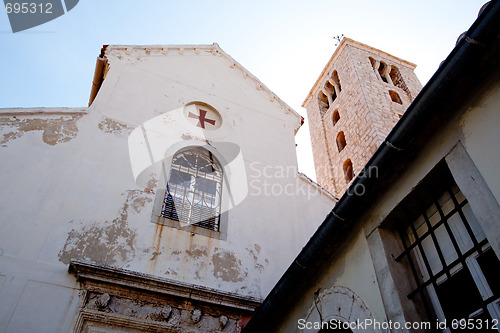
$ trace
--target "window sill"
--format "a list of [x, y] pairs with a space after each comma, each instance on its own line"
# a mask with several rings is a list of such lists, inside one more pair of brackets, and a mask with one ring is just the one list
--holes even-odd
[[174, 228], [180, 230], [209, 237], [218, 239], [222, 239], [222, 234], [220, 231], [216, 231], [201, 227], [189, 224], [185, 224], [184, 226], [178, 221], [173, 220], [159, 216], [153, 216], [150, 222], [154, 223]]

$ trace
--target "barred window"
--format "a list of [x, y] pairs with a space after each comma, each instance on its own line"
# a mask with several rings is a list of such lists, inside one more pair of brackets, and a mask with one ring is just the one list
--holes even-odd
[[221, 204], [222, 178], [223, 174], [221, 165], [214, 155], [209, 151], [201, 147], [188, 147], [177, 152], [173, 157], [168, 180], [160, 216], [176, 221], [216, 231], [219, 231]]
[[429, 316], [434, 317], [441, 322], [447, 321], [448, 327], [445, 332], [453, 331], [451, 324], [453, 320], [470, 319], [492, 323], [492, 319], [496, 320], [500, 319], [500, 262], [488, 241], [467, 200], [457, 186], [453, 184], [425, 210], [421, 210], [421, 214], [406, 230], [402, 229], [400, 235], [404, 250], [395, 261], [407, 261], [412, 272], [416, 287], [407, 297], [411, 299], [422, 299]]

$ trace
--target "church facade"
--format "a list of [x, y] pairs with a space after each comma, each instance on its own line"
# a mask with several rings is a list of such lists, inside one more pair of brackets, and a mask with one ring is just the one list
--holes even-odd
[[304, 119], [219, 47], [215, 45], [132, 46], [104, 46], [97, 62], [89, 108], [0, 109], [0, 148], [2, 172], [0, 254], [0, 332], [238, 332], [286, 269], [287, 264], [307, 241], [336, 202], [332, 196], [297, 170], [294, 136]]

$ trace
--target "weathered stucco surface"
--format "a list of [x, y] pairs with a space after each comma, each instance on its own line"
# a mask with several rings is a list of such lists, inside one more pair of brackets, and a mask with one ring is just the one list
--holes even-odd
[[[135, 250], [134, 243], [136, 235], [136, 231], [130, 228], [127, 223], [127, 219], [130, 209], [133, 209], [136, 213], [140, 213], [145, 204], [153, 200], [149, 197], [144, 197], [142, 191], [132, 190], [127, 192], [126, 199], [120, 211], [120, 216], [111, 221], [99, 222], [94, 221], [90, 222], [85, 220], [78, 222], [78, 226], [70, 231], [63, 249], [59, 253], [59, 260], [68, 265], [71, 259], [75, 259], [88, 260], [109, 265], [126, 262], [132, 259], [135, 254]], [[75, 225], [75, 220], [69, 222]]]
[[129, 125], [110, 118], [108, 117], [103, 117], [103, 118], [99, 124], [98, 123], [98, 127], [102, 132], [118, 135], [127, 135], [132, 131], [134, 127]]
[[53, 146], [57, 144], [67, 142], [75, 138], [78, 132], [77, 122], [84, 114], [79, 115], [42, 116], [44, 115], [31, 117], [19, 116], [0, 117], [0, 131], [4, 133], [3, 138], [0, 142], [0, 146], [6, 147], [10, 141], [18, 139], [28, 132], [38, 131], [42, 131], [42, 139], [44, 143]]
[[214, 276], [223, 280], [227, 282], [238, 282], [242, 281], [248, 274], [247, 269], [242, 267], [242, 263], [233, 253], [222, 250], [216, 248], [212, 260], [214, 267]]

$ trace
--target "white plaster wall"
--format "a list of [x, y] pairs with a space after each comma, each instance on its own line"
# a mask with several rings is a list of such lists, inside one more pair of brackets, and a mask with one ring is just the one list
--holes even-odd
[[[380, 292], [377, 287], [377, 281], [366, 239], [362, 230], [356, 230], [354, 234], [346, 239], [346, 243], [341, 252], [321, 274], [321, 277], [312, 288], [305, 290], [299, 303], [290, 309], [290, 313], [278, 332], [302, 332], [299, 328], [298, 320], [303, 319], [310, 323], [319, 322], [319, 318], [314, 302], [314, 292], [320, 290], [318, 299], [321, 304], [322, 317], [326, 320], [333, 318], [354, 321], [359, 318], [355, 316], [363, 310], [367, 318], [384, 321], [386, 317]], [[349, 296], [346, 300], [340, 295], [334, 296], [335, 289], [350, 289], [364, 304], [367, 308], [361, 309], [356, 307], [356, 302]], [[328, 306], [335, 302], [335, 307]], [[309, 332], [306, 328], [303, 332]]]
[[500, 84], [492, 88], [491, 93], [481, 97], [473, 108], [468, 109], [461, 119], [464, 145], [475, 164], [498, 202], [500, 202], [500, 147], [499, 142], [498, 127], [500, 123], [500, 114], [499, 110], [500, 102]]
[[[297, 169], [294, 138], [294, 132], [300, 120], [285, 107], [225, 57], [211, 53], [147, 57], [130, 56], [111, 53], [109, 57], [110, 70], [93, 105], [89, 109], [1, 110], [0, 135], [9, 139], [0, 146], [2, 183], [0, 201], [0, 332], [67, 332], [78, 304], [78, 285], [73, 277], [67, 273], [68, 261], [73, 258], [86, 260], [222, 290], [244, 296], [264, 298], [314, 231], [334, 205], [332, 198], [300, 179], [296, 173], [270, 177], [249, 173], [252, 168]], [[240, 146], [248, 181], [255, 179], [261, 184], [265, 181], [287, 188], [291, 194], [267, 195], [251, 193], [228, 214], [227, 239], [216, 239], [150, 222], [157, 186], [161, 175], [152, 173], [144, 182], [136, 183], [129, 155], [128, 137], [132, 130], [156, 116], [181, 108], [190, 101], [202, 101], [215, 107], [224, 118], [224, 129], [218, 134], [211, 134], [210, 140], [231, 142]], [[47, 134], [43, 126], [48, 118], [56, 121], [55, 130]], [[27, 130], [27, 124], [13, 126], [9, 122], [38, 122]], [[72, 131], [63, 129], [65, 123], [73, 123]], [[26, 320], [27, 313], [33, 313], [37, 307], [39, 311]]]

